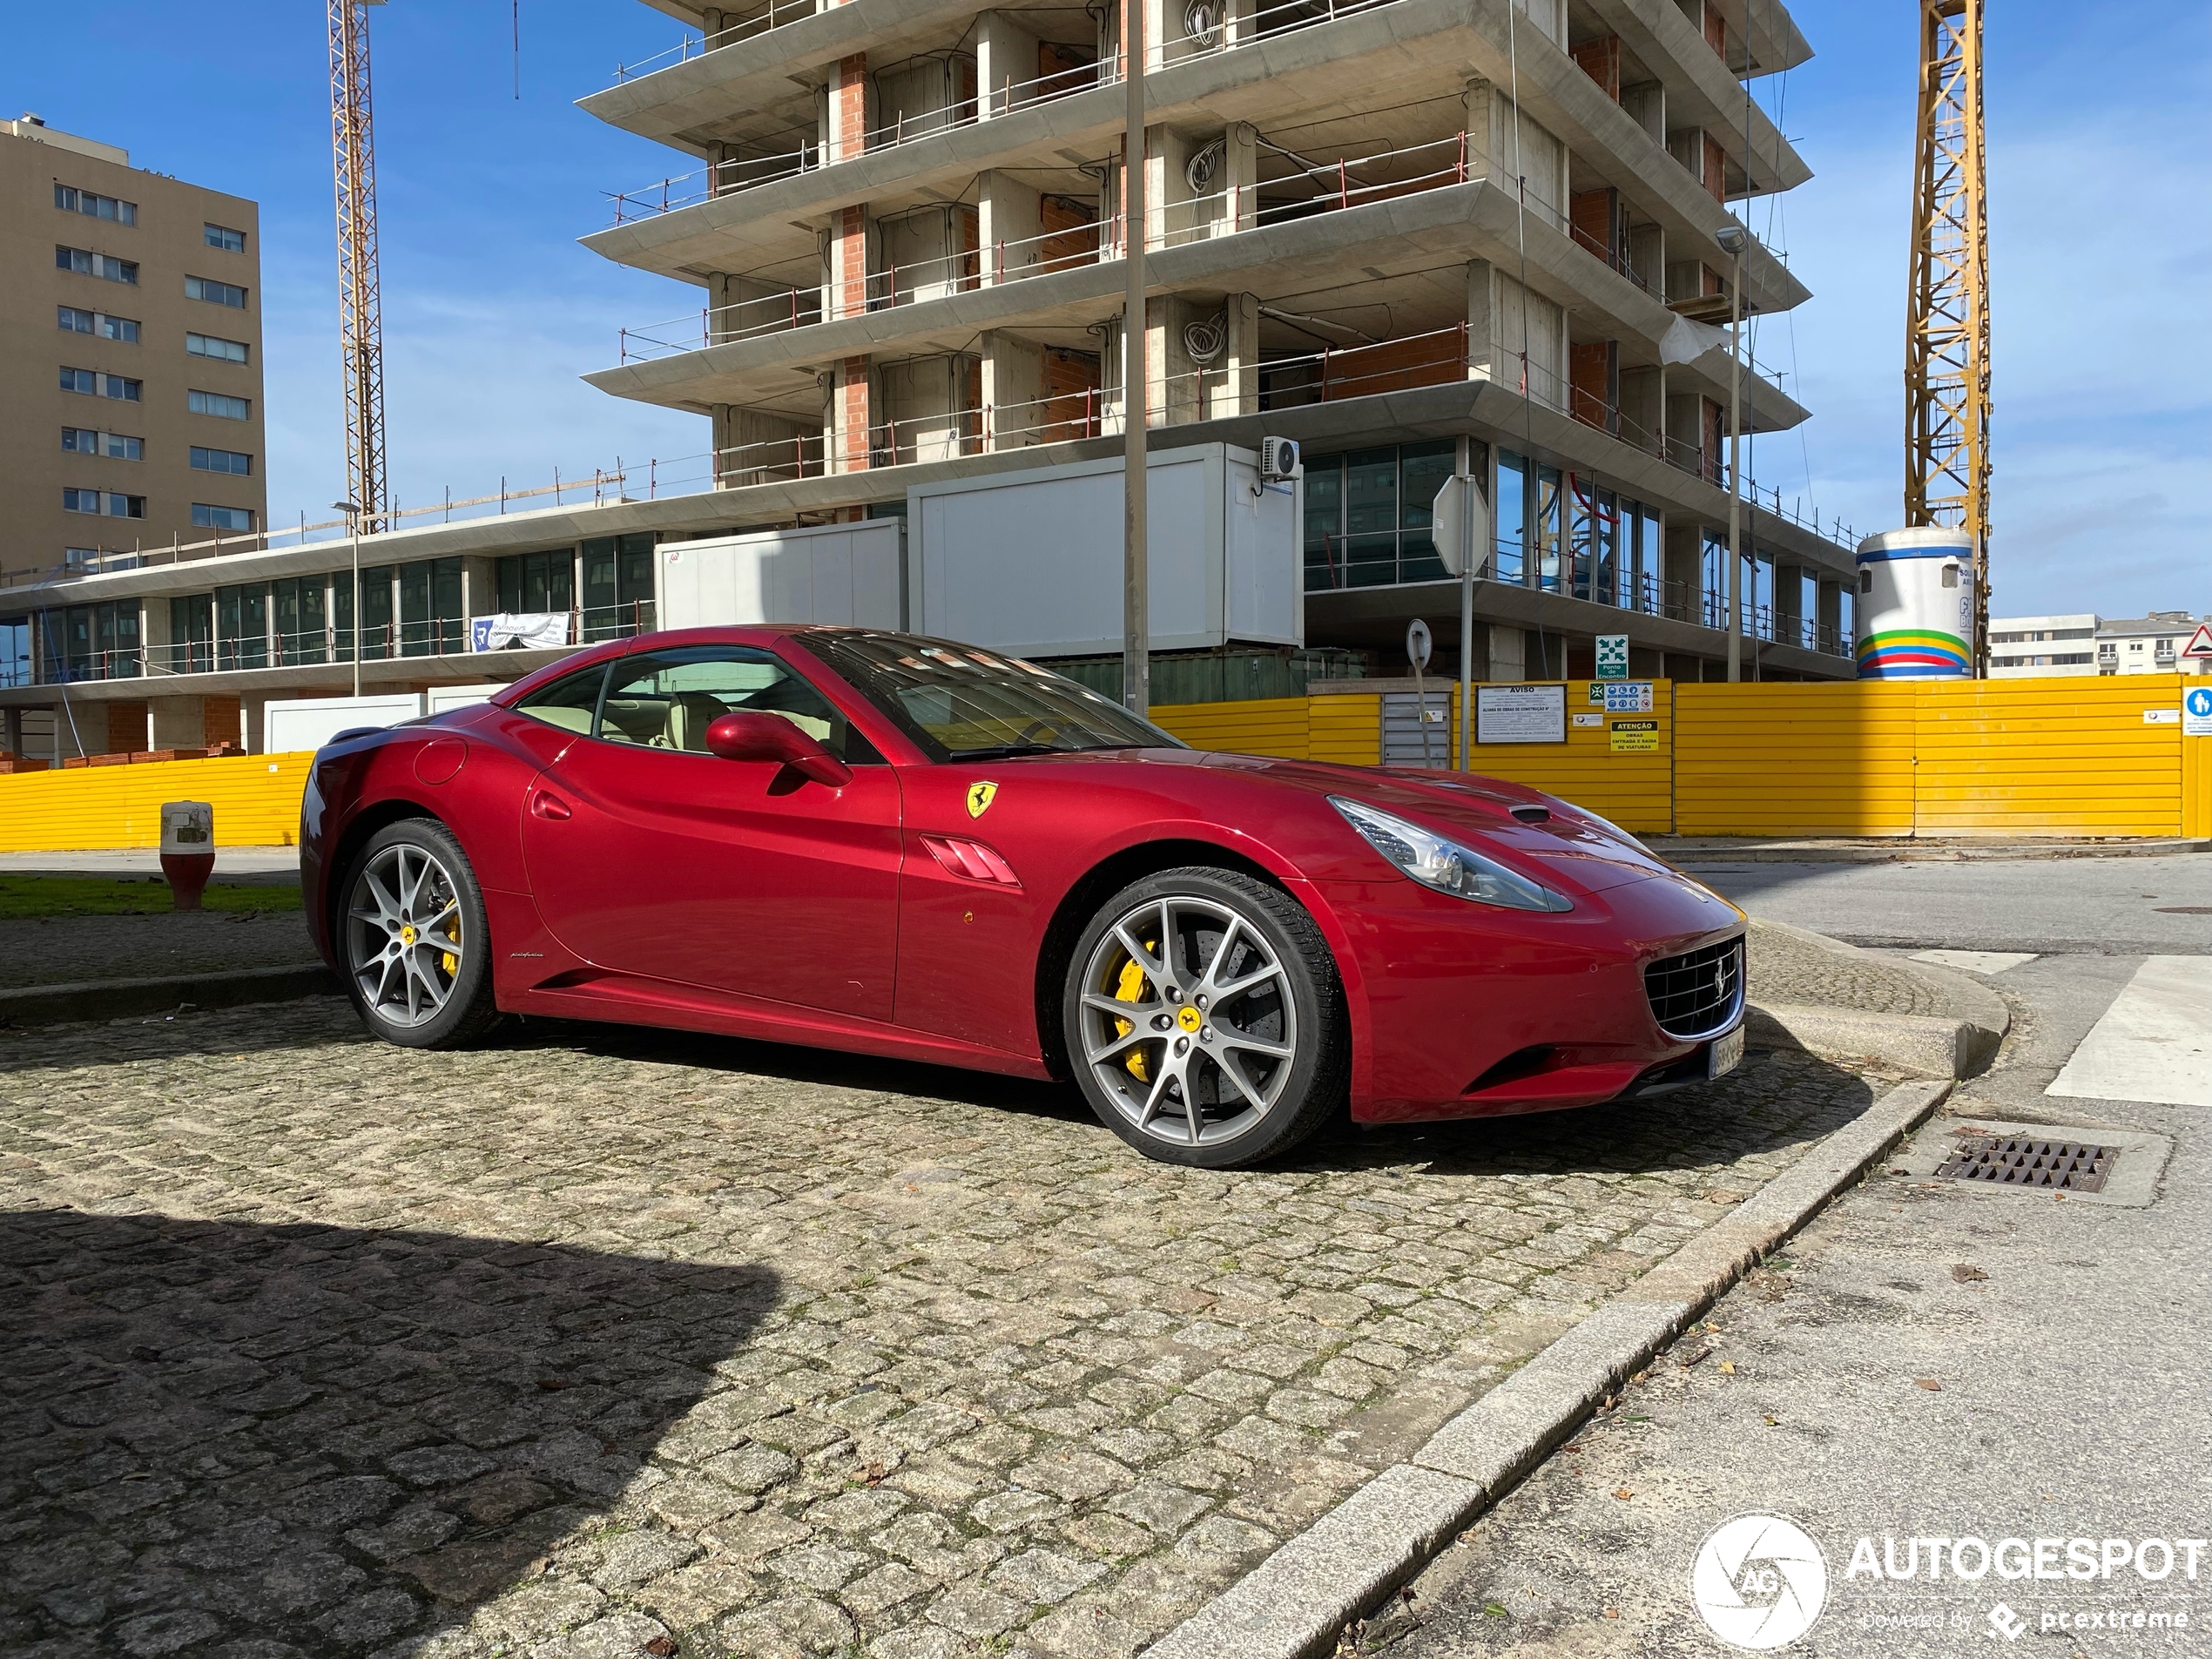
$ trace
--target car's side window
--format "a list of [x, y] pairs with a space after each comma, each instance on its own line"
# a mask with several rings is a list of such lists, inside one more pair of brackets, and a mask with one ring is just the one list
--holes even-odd
[[580, 735], [590, 734], [608, 666], [603, 663], [551, 682], [516, 705], [518, 711], [548, 724]]
[[742, 646], [694, 646], [646, 652], [615, 661], [595, 734], [603, 741], [705, 753], [705, 730], [713, 719], [730, 712], [766, 712], [786, 718], [850, 765], [880, 761], [881, 757], [821, 693], [770, 652]]

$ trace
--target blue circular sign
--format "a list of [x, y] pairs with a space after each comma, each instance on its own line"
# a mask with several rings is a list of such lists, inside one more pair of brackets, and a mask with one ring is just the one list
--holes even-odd
[[2212, 688], [2193, 688], [2185, 692], [2185, 707], [2188, 714], [2197, 718], [2212, 718]]

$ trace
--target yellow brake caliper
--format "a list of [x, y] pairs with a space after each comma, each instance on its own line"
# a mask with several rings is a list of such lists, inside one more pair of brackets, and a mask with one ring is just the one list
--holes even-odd
[[[1115, 995], [1116, 1001], [1136, 1003], [1141, 999], [1145, 982], [1143, 970], [1133, 957], [1125, 963], [1120, 974]], [[1123, 1064], [1137, 1081], [1149, 1082], [1142, 1047], [1131, 1049]], [[1133, 1028], [1133, 1022], [1116, 1020], [1116, 1037], [1126, 1037]], [[1155, 948], [1153, 941], [1144, 941], [1144, 948], [1149, 951]]]
[[[458, 956], [451, 952], [442, 953], [442, 965], [449, 978], [457, 972]], [[461, 924], [456, 912], [451, 921], [446, 936], [457, 943], [461, 935]]]

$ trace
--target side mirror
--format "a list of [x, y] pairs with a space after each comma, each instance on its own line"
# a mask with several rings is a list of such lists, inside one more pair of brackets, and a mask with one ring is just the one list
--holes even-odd
[[716, 718], [708, 726], [704, 738], [709, 752], [727, 760], [772, 762], [792, 767], [806, 778], [836, 789], [852, 781], [853, 770], [792, 722], [780, 715], [761, 712], [730, 712]]

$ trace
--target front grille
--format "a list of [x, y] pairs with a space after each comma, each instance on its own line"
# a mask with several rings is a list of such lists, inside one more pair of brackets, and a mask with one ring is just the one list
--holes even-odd
[[1681, 1041], [1701, 1041], [1728, 1030], [1739, 1016], [1743, 996], [1743, 940], [1740, 937], [1689, 953], [1655, 961], [1645, 969], [1645, 985], [1655, 1020], [1665, 1035]]

